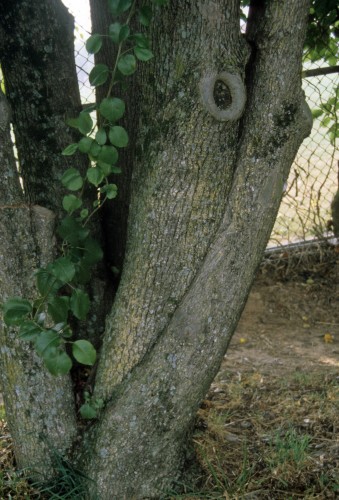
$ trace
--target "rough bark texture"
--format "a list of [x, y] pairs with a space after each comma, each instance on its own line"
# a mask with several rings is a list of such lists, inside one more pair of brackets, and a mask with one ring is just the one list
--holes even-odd
[[[126, 80], [124, 88], [114, 85], [112, 97], [119, 96], [126, 102], [126, 111], [122, 123], [128, 130], [129, 136], [129, 147], [119, 150], [119, 165], [122, 169], [122, 173], [118, 175], [112, 175], [110, 181], [115, 183], [118, 187], [118, 196], [103, 207], [103, 222], [106, 256], [108, 265], [116, 267], [120, 273], [115, 279], [115, 286], [119, 282], [126, 249], [127, 225], [130, 197], [130, 187], [133, 164], [134, 152], [138, 128], [140, 93], [138, 79], [136, 74]], [[107, 35], [109, 25], [113, 20], [109, 10], [107, 0], [90, 0], [92, 27], [92, 33], [98, 33]], [[104, 37], [102, 49], [95, 56], [95, 64], [101, 63], [106, 64], [109, 68], [113, 68], [115, 63], [117, 46], [110, 40]], [[98, 103], [107, 96], [110, 81], [103, 85], [96, 88], [96, 98]]]
[[[6, 328], [0, 320], [0, 336], [1, 384], [6, 410], [6, 416], [13, 439], [16, 459], [19, 468], [29, 468], [33, 475], [37, 471], [44, 476], [51, 475], [53, 451], [66, 455], [76, 434], [74, 401], [71, 388], [70, 377], [54, 377], [44, 368], [41, 360], [34, 352], [31, 345], [18, 339], [17, 329]], [[34, 297], [34, 290], [32, 284], [32, 275], [37, 268], [46, 264], [52, 259], [54, 251], [53, 239], [54, 219], [52, 212], [39, 206], [30, 207], [23, 205], [0, 206], [1, 257], [0, 262], [0, 296], [4, 300], [10, 296]]]
[[13, 116], [13, 125], [26, 198], [31, 203], [36, 203], [56, 211], [60, 209], [60, 200], [62, 196], [62, 186], [59, 180], [62, 171], [71, 166], [81, 166], [82, 159], [62, 157], [60, 153], [70, 141], [70, 130], [65, 123], [68, 113], [72, 116], [81, 109], [79, 92], [73, 54], [73, 19], [60, 0], [19, 0], [14, 2], [10, 0], [0, 0], [0, 27], [5, 37], [6, 41], [0, 54], [1, 65], [6, 84], [6, 95], [11, 105]]
[[198, 405], [216, 374], [240, 315], [270, 233], [281, 200], [283, 184], [300, 143], [310, 130], [309, 119], [304, 109], [300, 75], [302, 47], [306, 24], [308, 0], [292, 3], [277, 1], [253, 2], [247, 35], [253, 49], [247, 72], [247, 103], [243, 119], [236, 123], [220, 123], [208, 115], [199, 98], [199, 82], [206, 74], [229, 70], [243, 73], [246, 57], [237, 23], [238, 2], [172, 2], [154, 28], [155, 45], [158, 49], [152, 80], [145, 78], [147, 86], [140, 157], [133, 182], [129, 236], [125, 268], [115, 305], [107, 325], [107, 334], [101, 356], [96, 391], [106, 399], [106, 406], [99, 421], [91, 430], [84, 443], [88, 471], [96, 481], [101, 499], [158, 497], [179, 474], [187, 438]]
[[[108, 319], [95, 387], [95, 395], [104, 398], [105, 405], [99, 417], [83, 434], [83, 441], [79, 443], [77, 463], [93, 481], [89, 497], [102, 500], [142, 498], [158, 498], [179, 476], [197, 407], [217, 372], [239, 318], [274, 222], [290, 166], [302, 140], [309, 133], [310, 121], [301, 90], [301, 56], [309, 1], [252, 0], [246, 42], [239, 30], [239, 0], [215, 0], [187, 2], [172, 0], [151, 27], [155, 59], [141, 70], [142, 93], [140, 133], [133, 179], [126, 258], [118, 294]], [[12, 331], [2, 329], [0, 354], [4, 369], [2, 377], [8, 414], [11, 419], [20, 463], [28, 464], [34, 454], [39, 462], [49, 459], [47, 448], [38, 440], [49, 431], [65, 454], [76, 432], [72, 396], [68, 377], [56, 380], [42, 374], [38, 360], [27, 347], [18, 343]], [[6, 241], [1, 241], [0, 296], [32, 294], [29, 277], [38, 264], [50, 260], [52, 253], [53, 214], [45, 209], [24, 205], [11, 155], [3, 167], [13, 181], [7, 200], [4, 185], [0, 183], [0, 194], [7, 203], [0, 209], [0, 229]], [[26, 170], [25, 188], [47, 202], [36, 178], [42, 166], [38, 163]], [[242, 95], [246, 86], [245, 113], [238, 119], [225, 120], [228, 103]], [[55, 201], [54, 188], [49, 186], [59, 166], [40, 181]], [[216, 82], [237, 82], [238, 89], [228, 89]], [[25, 51], [18, 48], [12, 56], [21, 62]], [[11, 83], [15, 77], [7, 64], [7, 77]], [[12, 14], [12, 3], [0, 1]], [[8, 140], [0, 152], [7, 156]], [[13, 120], [19, 123], [22, 115], [18, 111]], [[15, 2], [27, 9], [27, 1]], [[21, 45], [13, 39], [9, 47]], [[33, 1], [35, 7], [48, 3]]]
[[[44, 207], [59, 209], [61, 194], [59, 176], [68, 164], [59, 153], [71, 140], [64, 122], [67, 110], [74, 113], [80, 103], [73, 56], [73, 22], [62, 4], [54, 1], [12, 2], [0, 1], [0, 58], [6, 86], [6, 97], [0, 93], [0, 298], [1, 302], [12, 296], [20, 296], [31, 299], [36, 297], [33, 273], [40, 267], [46, 266], [55, 256], [56, 248], [54, 236], [55, 217], [53, 212]], [[74, 400], [70, 377], [55, 378], [48, 373], [30, 345], [18, 340], [18, 332], [14, 329], [7, 329], [1, 321], [0, 339], [1, 385], [5, 403], [7, 420], [13, 437], [18, 466], [32, 468], [47, 476], [52, 473], [52, 460], [54, 450], [65, 455], [71, 446], [76, 433]], [[10, 122], [13, 122], [24, 187], [24, 193], [21, 187], [10, 134]], [[45, 207], [33, 204], [40, 203]]]

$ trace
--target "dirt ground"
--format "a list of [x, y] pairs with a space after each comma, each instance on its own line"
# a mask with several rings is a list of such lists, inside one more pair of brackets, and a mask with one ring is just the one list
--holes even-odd
[[212, 496], [197, 494], [185, 498], [211, 498], [273, 500], [339, 498], [339, 248], [329, 248], [315, 252], [303, 251], [294, 255], [279, 253], [263, 262], [234, 336], [219, 372], [200, 410], [195, 442], [197, 454], [204, 471], [204, 491], [213, 492]]
[[237, 329], [225, 358], [224, 369], [237, 371], [250, 370], [259, 371], [264, 375], [283, 375], [294, 370], [307, 371], [318, 370], [330, 371], [337, 370], [339, 375], [339, 284], [322, 280], [309, 278], [300, 281], [276, 282], [264, 275], [259, 275], [254, 285]]

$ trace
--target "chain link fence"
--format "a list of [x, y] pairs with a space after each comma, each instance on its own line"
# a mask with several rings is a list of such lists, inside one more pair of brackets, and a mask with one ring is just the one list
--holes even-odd
[[[333, 237], [331, 230], [331, 203], [335, 194], [339, 188], [339, 154], [335, 137], [331, 139], [329, 135], [329, 126], [321, 115], [315, 118], [312, 133], [301, 145], [291, 169], [277, 218], [268, 246], [269, 248], [288, 245]], [[88, 29], [76, 24], [75, 33], [75, 59], [81, 97], [83, 104], [95, 102], [94, 88], [90, 86], [88, 76], [94, 64], [93, 57], [86, 52], [85, 42], [89, 35]], [[339, 98], [339, 75], [335, 73], [325, 75], [308, 77], [303, 79], [303, 86], [308, 104], [312, 110], [318, 110], [328, 102], [329, 98]], [[338, 127], [338, 116], [334, 116], [333, 119]]]
[[[338, 168], [339, 156], [335, 140], [331, 142], [328, 132], [329, 127], [321, 126], [322, 116], [315, 119], [311, 135], [303, 142], [291, 170], [277, 218], [268, 246], [273, 247], [312, 240], [331, 236], [330, 226], [331, 214], [330, 206], [334, 196], [338, 189]], [[331, 74], [304, 78], [303, 86], [308, 104], [312, 110], [318, 109], [328, 101], [338, 87], [339, 79], [338, 74]], [[76, 60], [80, 90], [83, 103], [94, 102], [94, 91], [88, 81], [88, 75], [93, 65], [93, 60], [86, 55], [83, 37], [76, 36]], [[83, 28], [77, 27], [76, 33], [81, 34], [85, 32]]]
[[[334, 121], [338, 125], [338, 116], [333, 116], [333, 120], [325, 126], [327, 120], [321, 116], [314, 119], [313, 128], [310, 136], [301, 144], [296, 158], [292, 166], [276, 222], [270, 238], [269, 246], [285, 245], [300, 242], [331, 237], [331, 202], [339, 187], [338, 182], [339, 155], [335, 137], [331, 139], [329, 133], [330, 124]], [[336, 99], [339, 80], [338, 74], [323, 75], [303, 79], [303, 86], [308, 104], [312, 110], [317, 110], [326, 104], [331, 97]]]

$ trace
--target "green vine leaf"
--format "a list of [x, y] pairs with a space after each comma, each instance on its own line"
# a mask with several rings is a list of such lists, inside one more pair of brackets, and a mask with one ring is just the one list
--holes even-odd
[[82, 206], [82, 200], [71, 193], [70, 195], [68, 195], [64, 196], [62, 203], [63, 207], [68, 213], [72, 213], [74, 211], [78, 209]]
[[130, 8], [132, 4], [132, 0], [108, 0], [109, 7], [113, 15], [119, 15], [125, 12]]
[[96, 360], [96, 351], [93, 346], [89, 341], [83, 340], [76, 340], [72, 345], [72, 353], [74, 357], [79, 363], [92, 366]]
[[66, 352], [56, 349], [48, 352], [43, 358], [45, 364], [49, 372], [55, 376], [68, 374], [72, 367], [72, 361]]
[[89, 113], [85, 111], [83, 111], [79, 114], [78, 121], [78, 128], [80, 132], [84, 135], [86, 135], [91, 132], [91, 131], [93, 127], [93, 121]]
[[68, 168], [64, 173], [61, 179], [61, 181], [64, 186], [65, 187], [71, 191], [76, 191], [80, 189], [83, 185], [83, 180], [78, 170], [74, 168]]
[[102, 146], [103, 145], [105, 144], [107, 140], [107, 136], [106, 132], [103, 128], [99, 128], [97, 132], [96, 131], [95, 139], [98, 144]]
[[131, 34], [130, 38], [134, 43], [135, 41], [136, 46], [141, 47], [139, 48], [144, 48], [148, 49], [150, 45], [150, 43], [148, 39], [144, 34], [140, 33], [136, 33], [132, 35]]
[[121, 148], [127, 146], [129, 140], [127, 132], [123, 127], [119, 126], [114, 126], [110, 128], [109, 133], [109, 139], [111, 143], [112, 144], [117, 147]]
[[88, 403], [84, 403], [80, 408], [79, 411], [82, 418], [88, 420], [96, 418], [97, 414], [97, 410], [94, 408]]
[[61, 340], [57, 332], [50, 330], [45, 330], [47, 331], [42, 331], [35, 341], [35, 347], [38, 354], [42, 357], [53, 355], [55, 348], [61, 344]]
[[19, 338], [20, 338], [25, 341], [35, 341], [40, 334], [42, 330], [40, 326], [35, 323], [34, 321], [30, 321], [26, 320], [20, 324], [19, 334]]
[[69, 306], [70, 298], [66, 296], [55, 296], [49, 300], [48, 305], [48, 312], [52, 319], [57, 323], [63, 322], [67, 323], [68, 318]]
[[137, 66], [136, 59], [132, 54], [126, 54], [121, 57], [118, 62], [118, 68], [121, 73], [126, 76], [129, 76], [133, 74], [136, 70]]
[[116, 163], [118, 159], [118, 154], [117, 150], [114, 146], [110, 146], [106, 145], [108, 146], [103, 146], [98, 157], [98, 161], [99, 165], [102, 163], [111, 165]]
[[89, 75], [89, 80], [91, 85], [94, 86], [99, 86], [103, 84], [107, 81], [109, 74], [109, 69], [107, 65], [103, 64], [98, 64], [94, 66]]
[[19, 325], [26, 316], [32, 312], [32, 307], [31, 303], [27, 300], [20, 297], [13, 297], [8, 299], [3, 306], [4, 321], [7, 326], [15, 326]]
[[99, 107], [100, 112], [103, 117], [112, 122], [114, 122], [121, 118], [124, 114], [125, 110], [125, 103], [121, 99], [108, 97], [103, 99]]
[[99, 185], [103, 180], [105, 176], [104, 175], [102, 171], [97, 167], [92, 167], [88, 169], [86, 175], [89, 182], [95, 186], [98, 187]]
[[51, 271], [54, 276], [64, 284], [71, 282], [74, 277], [75, 273], [75, 266], [68, 257], [60, 257], [53, 262], [50, 266]]
[[115, 22], [109, 26], [109, 36], [114, 43], [118, 44], [125, 40], [129, 37], [130, 31], [130, 29], [128, 25], [123, 25], [118, 22]]
[[152, 19], [152, 11], [151, 7], [147, 6], [145, 6], [141, 8], [139, 14], [139, 21], [143, 26], [147, 27], [149, 26]]
[[86, 263], [86, 264], [93, 265], [102, 260], [103, 256], [103, 252], [98, 242], [92, 238], [89, 238], [85, 240], [84, 251], [84, 256], [83, 258]]
[[113, 199], [117, 196], [118, 192], [118, 189], [116, 185], [114, 184], [108, 184], [104, 186], [103, 186], [100, 191], [106, 195], [108, 199]]
[[58, 227], [57, 232], [61, 238], [70, 244], [70, 245], [75, 246], [81, 241], [85, 240], [89, 233], [89, 230], [83, 227], [80, 222], [76, 221], [72, 216], [66, 216], [61, 222], [60, 226]]
[[49, 264], [46, 269], [41, 268], [36, 272], [36, 276], [37, 286], [39, 293], [44, 297], [54, 296], [61, 287], [64, 284], [58, 280], [51, 272], [51, 264]]
[[78, 145], [77, 143], [73, 143], [69, 145], [62, 151], [62, 155], [66, 156], [70, 156], [74, 154], [78, 149]]
[[85, 153], [89, 153], [94, 142], [94, 141], [92, 138], [88, 137], [84, 137], [79, 141], [78, 146], [78, 148], [80, 152]]
[[136, 46], [134, 49], [134, 51], [136, 58], [140, 60], [145, 62], [150, 60], [150, 59], [154, 57], [154, 54], [149, 49], [143, 48]]
[[90, 36], [87, 41], [86, 44], [86, 48], [87, 52], [91, 54], [95, 54], [99, 52], [102, 46], [102, 36], [98, 34], [93, 34], [95, 35]]
[[90, 301], [87, 293], [80, 289], [75, 289], [72, 294], [70, 301], [70, 306], [71, 310], [75, 317], [81, 320], [85, 320], [90, 307]]

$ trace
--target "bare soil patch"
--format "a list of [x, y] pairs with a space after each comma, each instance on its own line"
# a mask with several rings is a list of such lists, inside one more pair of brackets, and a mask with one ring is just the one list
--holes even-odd
[[314, 254], [298, 253], [294, 255], [283, 253], [263, 263], [220, 371], [199, 412], [199, 420], [195, 439], [196, 449], [202, 469], [200, 492], [195, 494], [187, 492], [184, 498], [268, 499], [310, 499], [339, 498], [339, 269], [337, 248], [329, 248]]

